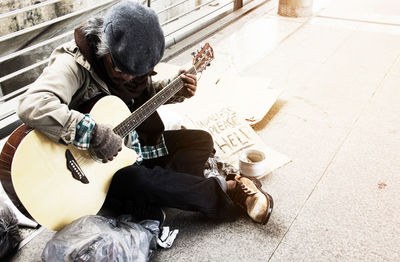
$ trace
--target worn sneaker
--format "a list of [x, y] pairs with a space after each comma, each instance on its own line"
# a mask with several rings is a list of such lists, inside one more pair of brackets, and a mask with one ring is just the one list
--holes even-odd
[[227, 180], [236, 180], [236, 185], [234, 189], [228, 192], [228, 194], [234, 203], [235, 203], [245, 210], [252, 220], [258, 223], [265, 224], [267, 223], [272, 212], [273, 208], [273, 200], [272, 196], [262, 190], [262, 184], [258, 179], [249, 177], [244, 177], [236, 175], [232, 176], [228, 176]]

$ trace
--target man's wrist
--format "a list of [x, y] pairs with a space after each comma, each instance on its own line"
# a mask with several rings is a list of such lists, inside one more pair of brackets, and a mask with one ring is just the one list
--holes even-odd
[[84, 118], [76, 125], [76, 128], [75, 137], [72, 143], [74, 146], [80, 149], [85, 150], [89, 148], [91, 137], [92, 130], [93, 130], [95, 126], [95, 122], [93, 118], [88, 114], [85, 114]]

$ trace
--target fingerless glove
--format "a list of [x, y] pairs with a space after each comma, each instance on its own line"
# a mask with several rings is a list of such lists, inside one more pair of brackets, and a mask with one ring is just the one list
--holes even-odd
[[95, 126], [91, 132], [90, 146], [88, 147], [95, 153], [98, 158], [103, 159], [109, 159], [118, 153], [122, 147], [122, 138], [113, 132], [112, 128], [110, 126], [96, 123]]

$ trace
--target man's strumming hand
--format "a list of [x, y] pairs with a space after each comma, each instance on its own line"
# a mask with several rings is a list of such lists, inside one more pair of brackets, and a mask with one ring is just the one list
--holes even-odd
[[114, 157], [117, 156], [118, 152], [122, 150], [122, 138], [116, 134], [114, 132], [110, 126], [96, 123], [95, 126], [91, 132], [90, 146], [89, 148], [95, 153], [98, 158], [102, 159], [103, 164], [114, 159]]

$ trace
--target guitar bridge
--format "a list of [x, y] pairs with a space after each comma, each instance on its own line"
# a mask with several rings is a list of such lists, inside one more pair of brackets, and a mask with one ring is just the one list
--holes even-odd
[[89, 181], [85, 175], [77, 162], [72, 154], [68, 148], [65, 153], [66, 158], [66, 162], [67, 168], [71, 173], [73, 178], [78, 180], [84, 184], [88, 184], [89, 182]]

